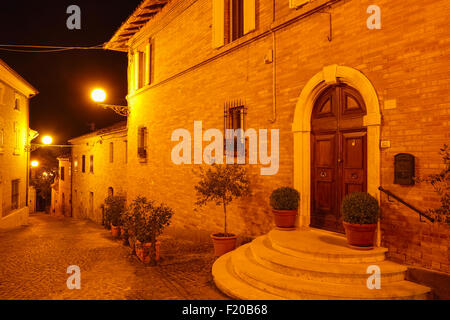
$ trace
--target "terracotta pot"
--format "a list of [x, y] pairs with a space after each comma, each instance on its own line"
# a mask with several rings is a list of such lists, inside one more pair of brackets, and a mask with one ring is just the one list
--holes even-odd
[[[136, 254], [140, 260], [144, 263], [149, 263], [150, 261], [150, 255], [151, 243], [143, 243], [143, 244], [138, 240], [136, 240], [135, 248]], [[156, 255], [156, 261], [160, 261], [160, 241], [157, 240], [155, 245]]]
[[116, 238], [119, 237], [120, 233], [120, 229], [119, 226], [115, 226], [111, 224], [111, 232], [112, 236]]
[[378, 224], [351, 224], [344, 221], [343, 222], [347, 239], [350, 246], [359, 247], [367, 249], [373, 247], [374, 243], [375, 232]]
[[218, 257], [222, 255], [235, 249], [236, 248], [236, 244], [237, 236], [235, 235], [228, 236], [224, 237], [225, 236], [219, 236], [219, 234], [212, 234], [211, 237], [213, 242], [214, 248], [215, 256]]
[[295, 223], [296, 217], [298, 213], [298, 210], [280, 210], [272, 209], [273, 215], [274, 213], [275, 222], [276, 226], [280, 228], [293, 228], [295, 227]]

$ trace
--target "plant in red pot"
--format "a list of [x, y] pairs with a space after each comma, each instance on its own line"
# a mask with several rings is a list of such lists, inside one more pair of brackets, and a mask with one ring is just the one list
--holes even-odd
[[111, 232], [112, 236], [116, 238], [119, 237], [120, 233], [121, 220], [121, 216], [126, 210], [126, 200], [124, 196], [116, 195], [118, 196], [108, 196], [105, 200], [104, 206], [105, 214], [106, 221], [109, 221], [111, 226]]
[[227, 206], [235, 199], [248, 195], [250, 191], [249, 184], [250, 184], [245, 167], [241, 165], [235, 164], [218, 165], [214, 163], [205, 171], [202, 167], [198, 173], [200, 180], [195, 187], [197, 194], [197, 200], [196, 205], [203, 206], [209, 202], [213, 202], [217, 205], [223, 205], [224, 223], [224, 232], [212, 234], [211, 237], [213, 242], [215, 254], [217, 257], [235, 249], [237, 236], [233, 233], [229, 233], [227, 227]]
[[368, 193], [356, 192], [348, 195], [343, 199], [341, 210], [342, 212], [343, 223], [348, 243], [353, 248], [363, 250], [373, 249], [375, 233], [379, 216], [379, 206], [378, 201]]
[[282, 187], [273, 191], [270, 197], [270, 203], [274, 217], [276, 226], [281, 229], [288, 230], [295, 228], [295, 223], [296, 217], [298, 213], [298, 208], [300, 197], [298, 191], [290, 187]]
[[172, 209], [162, 204], [156, 205], [154, 201], [150, 201], [143, 197], [137, 197], [130, 205], [130, 211], [134, 217], [135, 226], [136, 247], [135, 245], [136, 254], [142, 262], [156, 265], [159, 260], [159, 254], [160, 242], [156, 239], [162, 232], [164, 228], [170, 225], [170, 220], [173, 214]]

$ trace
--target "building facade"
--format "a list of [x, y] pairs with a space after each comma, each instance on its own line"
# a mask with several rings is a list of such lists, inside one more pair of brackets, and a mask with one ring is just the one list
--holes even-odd
[[0, 59], [0, 228], [9, 228], [19, 226], [27, 223], [28, 219], [28, 208], [27, 204], [28, 200], [29, 154], [29, 145], [31, 140], [29, 126], [29, 100], [39, 92], [34, 88], [4, 62]]
[[72, 189], [72, 216], [81, 219], [89, 219], [98, 223], [103, 223], [103, 212], [102, 205], [105, 199], [108, 195], [121, 194], [125, 195], [127, 188], [126, 174], [127, 170], [127, 129], [126, 122], [122, 122], [112, 126], [69, 140], [69, 143], [73, 145], [72, 150], [71, 191]]
[[[269, 202], [270, 193], [279, 186], [294, 186], [301, 194], [298, 225], [342, 232], [339, 206], [343, 195], [356, 191], [367, 191], [379, 200], [383, 212], [378, 231], [378, 244], [388, 248], [390, 258], [400, 262], [449, 273], [449, 226], [420, 220], [417, 213], [381, 193], [379, 187], [389, 190], [421, 210], [439, 207], [439, 198], [427, 184], [400, 185], [394, 183], [394, 156], [407, 152], [415, 157], [415, 176], [425, 176], [443, 169], [439, 148], [450, 141], [450, 99], [447, 94], [450, 82], [450, 44], [446, 39], [448, 1], [419, 2], [410, 0], [400, 2], [381, 0], [374, 7], [370, 1], [309, 0], [189, 0], [165, 1], [147, 0], [142, 3], [106, 45], [107, 49], [127, 52], [129, 59], [128, 81], [130, 114], [128, 118], [128, 202], [140, 195], [164, 202], [174, 209], [173, 228], [212, 231], [222, 230], [222, 210], [214, 205], [194, 211], [196, 178], [191, 169], [206, 161], [196, 157], [194, 145], [202, 150], [211, 143], [211, 139], [203, 136], [208, 129], [267, 129], [269, 142], [275, 129], [279, 131], [278, 163], [275, 174], [261, 175], [261, 169], [274, 165], [262, 159], [260, 146], [258, 164], [248, 165], [252, 183], [252, 196], [233, 203], [229, 213], [228, 228], [237, 234], [259, 235], [273, 228]], [[176, 129], [187, 129], [192, 146], [177, 164], [173, 159], [174, 148], [182, 140]]]

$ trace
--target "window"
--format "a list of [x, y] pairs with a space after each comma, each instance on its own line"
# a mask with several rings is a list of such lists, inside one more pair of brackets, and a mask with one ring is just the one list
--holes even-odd
[[15, 210], [19, 208], [19, 187], [20, 179], [15, 179], [17, 180], [12, 180], [11, 197], [11, 210]]
[[145, 70], [146, 72], [145, 63], [145, 52], [138, 51], [137, 56], [138, 54], [138, 72], [137, 77], [138, 77], [137, 81], [138, 85], [137, 89], [139, 89], [143, 87], [145, 83]]
[[15, 103], [14, 108], [15, 110], [20, 111], [20, 98], [18, 97], [15, 98]]
[[114, 146], [113, 142], [110, 142], [109, 147], [109, 162], [112, 163], [113, 163], [114, 159]]
[[[230, 103], [225, 106], [224, 117], [225, 136], [225, 140], [224, 147], [226, 148], [227, 133], [227, 129], [233, 129], [234, 138], [233, 148], [235, 157], [239, 156], [238, 155], [238, 150], [240, 149], [245, 153], [245, 127], [244, 123], [245, 121], [246, 109], [240, 101]], [[235, 131], [238, 130], [241, 129], [241, 134], [239, 137]]]
[[147, 157], [147, 128], [145, 127], [139, 127], [138, 130], [138, 157], [141, 159], [146, 159]]
[[74, 171], [75, 172], [79, 171], [78, 170], [78, 156], [76, 155], [75, 154], [73, 163]]
[[66, 168], [62, 167], [60, 169], [60, 177], [63, 182], [65, 178], [65, 169]]
[[111, 187], [109, 187], [108, 190], [108, 197], [110, 197], [114, 196], [114, 189]]
[[243, 6], [244, 0], [231, 0], [231, 28], [232, 40], [236, 40], [244, 35], [244, 17]]
[[85, 173], [86, 163], [86, 156], [84, 155], [82, 155], [82, 172]]
[[213, 19], [212, 23], [213, 47], [218, 48], [231, 41], [233, 41], [243, 36], [256, 29], [256, 0], [213, 0]]
[[14, 132], [15, 140], [14, 151], [14, 155], [19, 155], [20, 153], [20, 137], [21, 131], [18, 122], [14, 122]]
[[90, 173], [94, 173], [94, 156], [92, 155], [90, 155]]
[[149, 85], [153, 80], [153, 50], [154, 46], [151, 39], [149, 42], [141, 46], [137, 49], [133, 55], [134, 71], [134, 89], [138, 90], [146, 85]]

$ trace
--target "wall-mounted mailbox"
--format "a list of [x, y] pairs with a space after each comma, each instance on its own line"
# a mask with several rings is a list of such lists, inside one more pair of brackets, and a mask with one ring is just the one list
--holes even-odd
[[413, 155], [405, 153], [401, 153], [394, 156], [394, 184], [407, 185], [414, 185], [415, 167], [415, 159]]

